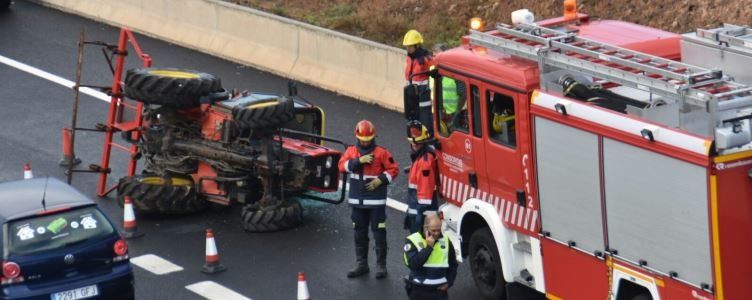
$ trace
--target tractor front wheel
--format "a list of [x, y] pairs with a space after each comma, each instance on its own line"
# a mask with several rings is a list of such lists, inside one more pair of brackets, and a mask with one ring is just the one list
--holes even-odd
[[233, 107], [232, 113], [233, 119], [240, 128], [253, 130], [267, 128], [275, 128], [293, 119], [294, 107], [294, 102], [291, 98], [282, 97], [282, 98], [266, 100], [252, 103], [242, 106]]
[[246, 231], [251, 232], [273, 232], [292, 228], [298, 226], [302, 221], [302, 207], [298, 201], [286, 201], [277, 205], [263, 206], [258, 202], [244, 206], [241, 213], [241, 220]]
[[182, 109], [195, 107], [199, 106], [201, 97], [208, 96], [209, 94], [221, 92], [222, 88], [220, 79], [213, 75], [206, 73], [190, 70], [171, 68], [139, 68], [128, 70], [125, 79], [125, 93], [127, 97], [147, 104], [151, 104], [162, 105]]
[[120, 180], [118, 188], [118, 200], [120, 205], [123, 205], [125, 197], [129, 196], [132, 200], [135, 209], [141, 213], [150, 214], [155, 214], [176, 215], [197, 212], [203, 210], [207, 207], [207, 202], [198, 195], [192, 179], [188, 177], [175, 177], [167, 178], [151, 175], [138, 175], [130, 177], [124, 177]]

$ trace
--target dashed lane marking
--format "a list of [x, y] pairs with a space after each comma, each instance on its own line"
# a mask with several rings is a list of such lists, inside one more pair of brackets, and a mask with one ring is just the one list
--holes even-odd
[[[63, 86], [67, 88], [73, 89], [75, 83], [69, 80], [34, 67], [17, 61], [7, 57], [0, 55], [0, 63], [4, 64], [55, 83]], [[87, 87], [83, 87], [78, 90], [84, 94], [91, 96], [95, 98], [109, 103], [112, 100], [106, 94]], [[405, 212], [407, 211], [407, 205], [404, 203], [388, 197], [386, 205], [398, 211]]]
[[130, 259], [131, 263], [137, 266], [157, 275], [162, 275], [174, 272], [182, 271], [183, 268], [171, 262], [156, 255], [152, 254], [146, 254]]
[[215, 282], [211, 281], [203, 281], [186, 286], [185, 288], [207, 299], [216, 300], [252, 300], [238, 293]]
[[[69, 80], [34, 67], [17, 61], [7, 57], [0, 55], [0, 62], [6, 65], [39, 77], [71, 89], [75, 86], [75, 82]], [[85, 94], [109, 103], [111, 100], [108, 95], [99, 91], [86, 87], [79, 88], [80, 93]]]

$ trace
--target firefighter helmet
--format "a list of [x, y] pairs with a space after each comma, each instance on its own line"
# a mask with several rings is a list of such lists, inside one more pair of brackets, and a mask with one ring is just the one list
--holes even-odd
[[403, 46], [409, 46], [421, 44], [423, 43], [423, 39], [422, 36], [417, 30], [411, 29], [404, 35], [403, 42]]
[[355, 136], [358, 140], [366, 142], [374, 139], [375, 135], [375, 127], [370, 121], [366, 120], [362, 120], [356, 124], [355, 129]]
[[426, 143], [431, 141], [431, 137], [428, 131], [427, 127], [417, 120], [413, 120], [408, 122], [407, 129], [407, 138], [409, 142], [416, 144], [421, 144]]

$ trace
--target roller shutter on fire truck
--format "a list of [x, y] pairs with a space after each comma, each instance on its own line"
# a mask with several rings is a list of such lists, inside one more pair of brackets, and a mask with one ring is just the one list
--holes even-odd
[[[712, 283], [708, 202], [708, 175], [705, 167], [647, 149], [625, 143], [609, 137], [563, 123], [536, 116], [534, 120], [538, 182], [539, 186], [542, 230], [551, 239], [587, 254], [604, 253], [610, 249], [616, 259], [642, 265], [661, 274], [677, 274], [677, 278], [695, 286]], [[626, 118], [621, 115], [613, 114], [612, 118]]]

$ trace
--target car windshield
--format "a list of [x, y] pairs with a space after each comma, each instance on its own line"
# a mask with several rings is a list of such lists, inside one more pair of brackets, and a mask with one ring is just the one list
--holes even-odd
[[89, 240], [103, 237], [113, 233], [114, 229], [102, 213], [95, 207], [87, 207], [53, 214], [23, 219], [10, 222], [8, 228], [9, 254], [27, 254], [60, 248], [85, 242]]

